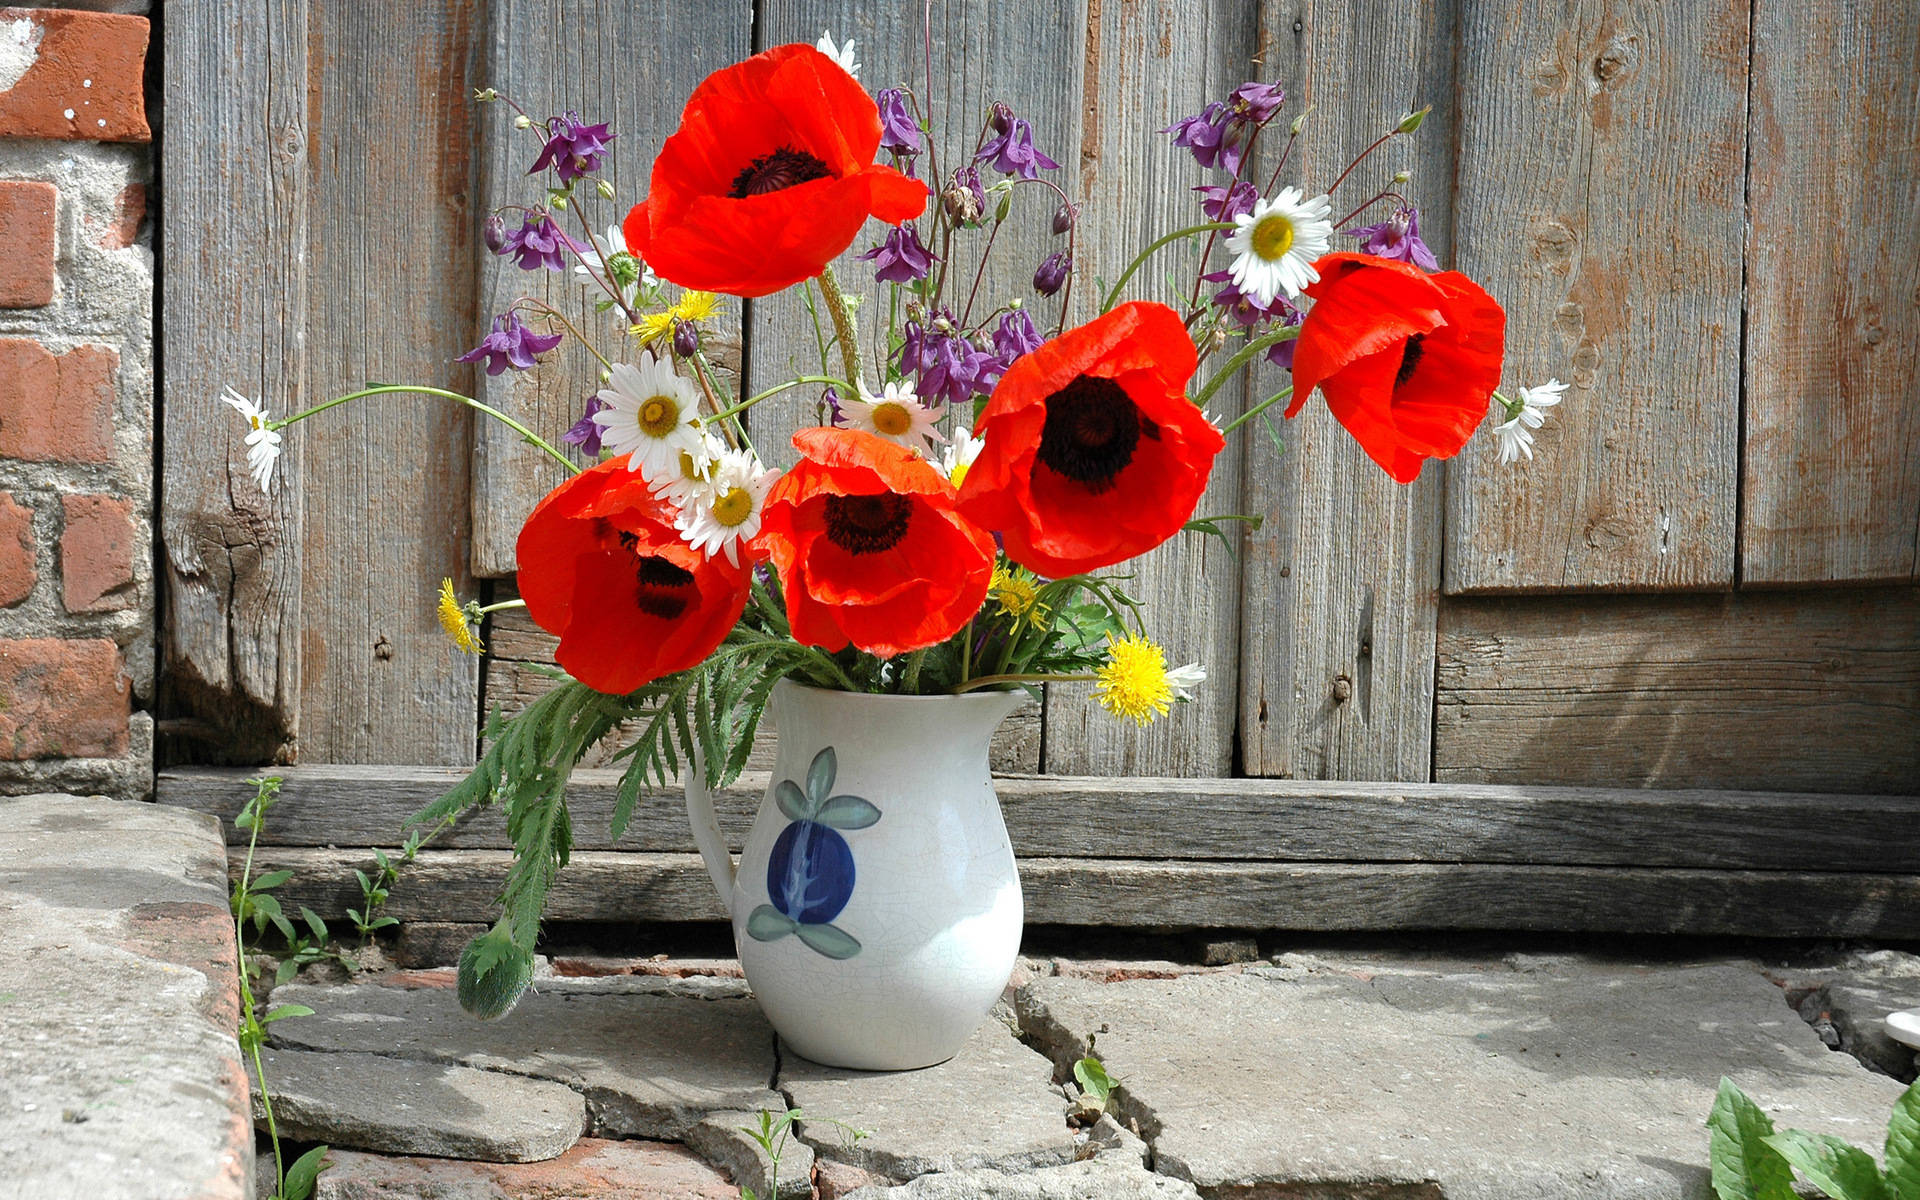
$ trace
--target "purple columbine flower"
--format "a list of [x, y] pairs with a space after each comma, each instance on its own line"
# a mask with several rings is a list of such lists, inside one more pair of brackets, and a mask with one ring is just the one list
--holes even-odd
[[920, 154], [924, 148], [921, 133], [910, 112], [902, 89], [888, 88], [876, 92], [875, 99], [882, 126], [880, 147], [897, 154], [912, 156]]
[[613, 138], [606, 123], [587, 125], [582, 123], [577, 113], [570, 111], [547, 122], [549, 136], [528, 174], [536, 174], [550, 166], [554, 167], [563, 183], [568, 183], [599, 168]]
[[561, 443], [579, 447], [589, 456], [598, 456], [602, 448], [602, 428], [592, 420], [595, 415], [609, 406], [596, 395], [587, 399], [583, 416], [560, 436]]
[[1367, 254], [1411, 263], [1425, 270], [1436, 271], [1440, 269], [1437, 260], [1419, 235], [1419, 212], [1415, 206], [1398, 207], [1388, 219], [1380, 223], [1346, 231], [1345, 235], [1361, 239], [1360, 251]]
[[1061, 250], [1049, 255], [1040, 265], [1033, 278], [1033, 287], [1041, 296], [1050, 297], [1057, 293], [1065, 283], [1072, 268], [1072, 256]]
[[956, 170], [941, 197], [948, 216], [960, 225], [972, 227], [978, 224], [984, 212], [985, 194], [976, 167], [969, 165]]
[[1285, 92], [1279, 85], [1249, 82], [1237, 87], [1227, 100], [1209, 103], [1198, 114], [1180, 119], [1160, 132], [1174, 134], [1174, 145], [1189, 148], [1197, 162], [1204, 168], [1217, 168], [1237, 173], [1253, 132], [1272, 118], [1284, 101]]
[[[1268, 348], [1265, 354], [1266, 360], [1273, 365], [1289, 370], [1293, 369], [1295, 352], [1298, 345], [1298, 338], [1279, 342]], [[1281, 303], [1285, 304], [1287, 310], [1280, 320], [1281, 327], [1298, 326], [1304, 322], [1305, 312], [1282, 299]]]
[[983, 376], [997, 378], [998, 362], [994, 357], [981, 351], [953, 329], [956, 325], [950, 313], [942, 308], [928, 326], [910, 319], [905, 325], [903, 343], [897, 357], [902, 374], [912, 373], [916, 378], [916, 392], [925, 403], [937, 398], [947, 403], [958, 403], [992, 386]]
[[1238, 216], [1250, 214], [1259, 197], [1258, 191], [1251, 182], [1244, 180], [1235, 181], [1230, 188], [1224, 185], [1207, 185], [1191, 189], [1201, 194], [1201, 204], [1203, 211], [1211, 220], [1223, 222], [1232, 220]]
[[841, 405], [839, 393], [835, 387], [829, 385], [824, 390], [821, 398], [821, 402], [827, 412], [827, 423], [834, 426], [840, 426], [844, 424], [844, 411]]
[[909, 283], [925, 278], [929, 273], [935, 258], [921, 242], [915, 226], [908, 224], [890, 229], [883, 242], [858, 256], [859, 260], [876, 262], [875, 275], [878, 282]]
[[1283, 294], [1277, 294], [1270, 304], [1262, 305], [1254, 298], [1241, 291], [1231, 280], [1231, 271], [1224, 270], [1206, 274], [1200, 277], [1205, 282], [1226, 284], [1212, 298], [1212, 302], [1223, 310], [1237, 324], [1243, 328], [1252, 328], [1282, 314], [1292, 307]]
[[550, 351], [562, 341], [562, 334], [538, 334], [525, 325], [517, 311], [510, 310], [493, 319], [491, 329], [478, 346], [457, 358], [461, 362], [478, 362], [485, 358], [487, 375], [496, 376], [508, 369], [525, 370], [536, 365], [536, 355]]
[[1198, 163], [1204, 168], [1211, 169], [1219, 165], [1221, 134], [1220, 120], [1227, 107], [1221, 102], [1213, 102], [1204, 107], [1199, 113], [1182, 118], [1158, 132], [1172, 133], [1174, 145], [1189, 149]]
[[672, 345], [675, 354], [682, 358], [692, 358], [700, 349], [700, 336], [696, 323], [691, 321], [676, 321], [673, 326]]
[[483, 242], [490, 253], [499, 254], [505, 250], [507, 235], [504, 219], [500, 213], [496, 212], [489, 215], [483, 226]]
[[1038, 179], [1038, 169], [1057, 169], [1060, 165], [1035, 148], [1031, 127], [1025, 120], [1015, 117], [1005, 105], [995, 104], [994, 127], [1000, 131], [998, 136], [984, 144], [972, 160], [977, 164], [989, 164], [1004, 174], [1030, 180]]
[[514, 255], [518, 266], [524, 270], [566, 271], [565, 250], [577, 252], [581, 248], [558, 227], [546, 211], [537, 211], [527, 215], [521, 228], [508, 233], [498, 253]]
[[996, 356], [1004, 366], [1009, 366], [1020, 357], [1040, 347], [1044, 341], [1035, 326], [1029, 313], [1023, 309], [1016, 309], [1003, 317], [993, 336]]

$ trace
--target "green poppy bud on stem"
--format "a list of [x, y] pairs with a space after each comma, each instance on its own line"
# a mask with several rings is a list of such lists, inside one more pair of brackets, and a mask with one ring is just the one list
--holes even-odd
[[1396, 132], [1404, 134], [1411, 134], [1418, 130], [1432, 109], [1430, 104], [1421, 109], [1410, 113], [1401, 119], [1396, 128]]

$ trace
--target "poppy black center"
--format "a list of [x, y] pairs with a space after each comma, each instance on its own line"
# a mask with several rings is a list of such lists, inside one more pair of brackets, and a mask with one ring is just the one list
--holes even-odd
[[623, 531], [617, 536], [621, 546], [634, 556], [636, 585], [635, 602], [642, 613], [664, 620], [677, 620], [692, 604], [692, 598], [684, 593], [695, 581], [692, 573], [663, 557], [637, 553], [638, 538], [631, 533]]
[[830, 168], [821, 160], [808, 152], [787, 147], [782, 147], [755, 160], [739, 172], [728, 195], [737, 199], [766, 194], [832, 175]]
[[1406, 383], [1416, 369], [1423, 354], [1424, 335], [1414, 334], [1409, 337], [1404, 345], [1403, 356], [1395, 377], [1394, 386], [1397, 388]]
[[879, 495], [849, 496], [829, 496], [825, 502], [826, 536], [830, 541], [855, 555], [880, 552], [893, 547], [905, 536], [911, 517], [911, 501], [903, 495], [887, 493]]
[[1123, 388], [1110, 379], [1081, 375], [1046, 400], [1046, 415], [1037, 456], [1040, 462], [1097, 493], [1113, 488], [1117, 475], [1132, 461], [1142, 434], [1156, 438], [1158, 427], [1145, 420]]

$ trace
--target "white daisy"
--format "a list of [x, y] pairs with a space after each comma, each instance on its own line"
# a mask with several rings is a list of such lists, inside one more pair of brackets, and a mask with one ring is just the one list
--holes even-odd
[[726, 448], [723, 442], [711, 433], [703, 435], [701, 450], [683, 451], [678, 455], [678, 470], [650, 481], [649, 489], [652, 495], [684, 510], [692, 505], [696, 497], [709, 490], [714, 466], [720, 455]]
[[1531, 460], [1534, 437], [1532, 431], [1544, 425], [1545, 410], [1559, 404], [1569, 385], [1551, 378], [1548, 383], [1535, 388], [1521, 388], [1518, 400], [1509, 405], [1496, 399], [1499, 411], [1508, 415], [1509, 419], [1495, 426], [1499, 449], [1499, 461], [1504, 464], [1515, 462], [1523, 456]]
[[675, 374], [667, 360], [643, 360], [638, 366], [616, 362], [610, 369], [610, 387], [596, 394], [607, 407], [591, 418], [602, 430], [602, 445], [617, 454], [632, 454], [629, 466], [650, 482], [678, 473], [680, 453], [703, 453], [703, 428], [697, 416], [698, 393], [691, 383]]
[[710, 557], [723, 552], [731, 565], [739, 566], [739, 545], [759, 534], [766, 494], [781, 473], [765, 468], [750, 450], [722, 450], [711, 466], [709, 485], [696, 493], [674, 522], [684, 540]]
[[956, 489], [961, 486], [968, 471], [984, 447], [984, 438], [975, 436], [971, 430], [961, 427], [956, 432], [954, 438], [942, 455], [938, 468]]
[[835, 60], [841, 67], [856, 78], [861, 64], [855, 60], [855, 52], [856, 40], [849, 37], [843, 45], [837, 47], [829, 31], [824, 31], [815, 48], [828, 57]]
[[1240, 292], [1265, 307], [1283, 290], [1291, 299], [1320, 277], [1311, 264], [1329, 249], [1333, 232], [1329, 197], [1322, 195], [1307, 200], [1299, 188], [1285, 187], [1273, 199], [1258, 199], [1250, 213], [1235, 217], [1236, 229], [1227, 237], [1227, 250], [1234, 255], [1230, 268], [1232, 282]]
[[1197, 663], [1190, 663], [1166, 672], [1166, 681], [1175, 699], [1179, 701], [1190, 701], [1194, 699], [1191, 690], [1206, 681], [1207, 673], [1204, 667]]
[[250, 474], [263, 493], [267, 493], [273, 469], [281, 452], [282, 438], [279, 432], [269, 428], [269, 416], [265, 409], [228, 386], [223, 391], [221, 399], [247, 419], [249, 431], [245, 439]]
[[[599, 243], [605, 255], [590, 243], [580, 245], [578, 252], [579, 261], [574, 268], [574, 273], [582, 277], [582, 282], [591, 287], [597, 286], [596, 279], [606, 279], [609, 284], [617, 287], [628, 306], [636, 305], [639, 291], [643, 286], [650, 289], [658, 286], [658, 277], [642, 260], [627, 251], [623, 232], [618, 224], [610, 224]], [[620, 285], [610, 272], [607, 263], [624, 257], [632, 259], [639, 272], [638, 277], [628, 284]]]
[[877, 396], [859, 383], [860, 399], [839, 401], [847, 426], [873, 433], [887, 440], [916, 450], [924, 456], [930, 452], [932, 442], [946, 442], [947, 438], [936, 429], [937, 414], [919, 400], [906, 381], [886, 383], [881, 394]]

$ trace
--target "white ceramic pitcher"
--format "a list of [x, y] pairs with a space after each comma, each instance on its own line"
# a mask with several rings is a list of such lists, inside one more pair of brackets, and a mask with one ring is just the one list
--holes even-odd
[[773, 776], [736, 868], [719, 830], [701, 771], [689, 772], [685, 797], [694, 837], [729, 913], [743, 970], [763, 1011], [791, 1050], [819, 1064], [893, 1071], [934, 1065], [953, 1056], [985, 1018], [1011, 975], [1023, 923], [1023, 903], [1015, 863], [989, 770], [989, 741], [1002, 720], [1027, 699], [1022, 691], [930, 697], [870, 695], [817, 689], [782, 680], [770, 695], [779, 744]]

